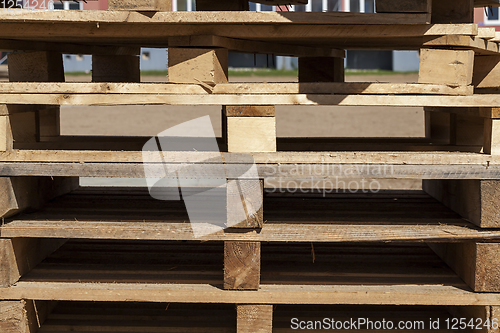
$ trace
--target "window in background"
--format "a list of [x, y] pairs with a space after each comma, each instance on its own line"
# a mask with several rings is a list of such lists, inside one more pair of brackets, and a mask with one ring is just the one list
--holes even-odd
[[341, 9], [340, 0], [328, 0], [327, 5], [328, 6], [327, 10], [330, 11], [341, 11]]
[[59, 10], [83, 10], [83, 1], [77, 2], [64, 1], [62, 2], [57, 0], [52, 3], [52, 9]]
[[375, 0], [348, 0], [346, 3], [346, 11], [350, 12], [369, 13], [374, 13], [375, 11]]
[[499, 7], [488, 7], [490, 8], [485, 8], [485, 19], [484, 21], [485, 25], [500, 25], [500, 18]]

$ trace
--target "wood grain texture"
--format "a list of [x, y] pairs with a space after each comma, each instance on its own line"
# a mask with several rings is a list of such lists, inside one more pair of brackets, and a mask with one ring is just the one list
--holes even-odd
[[474, 0], [459, 0], [454, 2], [452, 6], [450, 6], [450, 2], [446, 0], [432, 0], [432, 14], [431, 23], [443, 23], [447, 24], [452, 23], [470, 23], [474, 22]]
[[248, 332], [263, 333], [273, 333], [273, 305], [246, 305], [240, 304], [236, 305], [237, 315], [237, 332], [240, 333]]
[[202, 11], [190, 12], [160, 12], [152, 18], [137, 12], [107, 11], [98, 11], [69, 13], [63, 16], [57, 13], [45, 12], [17, 12], [12, 11], [0, 14], [3, 23], [35, 20], [43, 22], [93, 22], [98, 21], [102, 23], [121, 22], [132, 22], [136, 23], [143, 22], [172, 23], [184, 24], [221, 23], [225, 24], [230, 23], [245, 24], [258, 23], [307, 23], [322, 24], [327, 23], [332, 24], [382, 24], [387, 25], [400, 24], [404, 25], [421, 24], [429, 24], [429, 19], [427, 14], [414, 13], [410, 14], [376, 13], [358, 13], [338, 12], [316, 13], [292, 12], [231, 12], [223, 11], [207, 13]]
[[229, 181], [227, 187], [227, 225], [232, 228], [262, 228], [264, 223], [263, 212], [263, 180], [242, 180], [234, 179]]
[[92, 82], [140, 82], [140, 60], [138, 56], [132, 55], [94, 55], [92, 58]]
[[4, 151], [11, 150], [13, 147], [13, 140], [12, 133], [10, 125], [10, 121], [8, 116], [0, 116], [0, 151]]
[[496, 292], [500, 291], [500, 243], [481, 243], [467, 242], [465, 243], [451, 243], [445, 244], [437, 243], [433, 243], [429, 245], [475, 292]]
[[171, 11], [171, 0], [108, 0], [108, 10], [114, 10], [118, 11], [122, 10], [126, 11], [130, 10], [141, 11]]
[[205, 49], [183, 48], [170, 48], [168, 55], [169, 82], [174, 83], [205, 83], [210, 85], [228, 82], [228, 53], [227, 49]]
[[13, 301], [0, 301], [0, 329], [2, 333], [36, 333], [47, 318], [49, 313], [52, 311], [55, 306], [55, 302], [26, 300], [15, 300]]
[[275, 117], [275, 106], [256, 106], [248, 105], [246, 106], [223, 106], [223, 114], [227, 117]]
[[181, 284], [177, 285], [150, 283], [146, 284], [128, 283], [124, 284], [112, 283], [101, 283], [19, 282], [13, 287], [0, 289], [0, 298], [7, 300], [23, 299], [90, 301], [105, 301], [194, 303], [267, 304], [347, 304], [396, 305], [492, 305], [496, 306], [500, 305], [500, 295], [495, 293], [477, 293], [469, 291], [464, 285], [457, 286], [426, 286], [404, 285], [387, 286], [357, 285], [332, 285], [328, 286], [306, 285], [262, 285], [258, 291], [250, 290], [223, 290], [218, 286], [207, 284]]
[[448, 35], [444, 36], [437, 36], [424, 37], [423, 47], [442, 47], [447, 46], [454, 49], [461, 48], [469, 49], [474, 51], [476, 56], [486, 56], [490, 55], [494, 56], [498, 56], [499, 50], [499, 43], [492, 39], [478, 38], [474, 36], [454, 35], [454, 36]]
[[22, 300], [20, 301], [0, 301], [0, 331], [7, 333], [35, 333], [37, 330], [32, 330], [28, 321], [28, 317], [26, 307], [26, 301]]
[[276, 151], [276, 121], [275, 117], [227, 117], [227, 132], [228, 152], [272, 152]]
[[482, 228], [500, 228], [500, 201], [498, 198], [500, 195], [500, 190], [499, 181], [495, 180], [423, 180], [423, 189], [429, 194], [476, 225]]
[[[310, 94], [306, 93], [292, 94], [281, 94], [273, 95], [269, 93], [257, 94], [176, 94], [169, 95], [137, 94], [128, 94], [122, 95], [101, 93], [97, 94], [78, 94], [0, 94], [0, 103], [9, 104], [26, 104], [81, 105], [99, 106], [112, 105], [272, 105], [328, 105], [351, 106], [394, 106], [417, 107], [498, 107], [500, 103], [500, 96], [496, 94], [476, 94], [472, 96], [409, 95], [380, 95]], [[210, 86], [210, 80], [206, 87]]]
[[430, 0], [402, 0], [398, 1], [386, 0], [377, 0], [375, 6], [376, 4], [376, 13], [395, 13], [416, 12], [431, 13], [432, 1]]
[[486, 119], [484, 122], [484, 153], [494, 155], [500, 155], [500, 119]]
[[14, 82], [65, 82], [63, 63], [62, 54], [57, 52], [47, 52], [39, 51], [37, 52], [22, 52], [10, 53], [8, 56], [9, 81]]
[[[429, 196], [419, 191], [397, 192], [390, 191], [370, 195], [333, 193], [324, 198], [313, 193], [289, 196], [285, 193], [278, 193], [281, 197], [267, 195], [265, 199], [266, 209], [266, 221], [261, 230], [252, 230], [244, 233], [227, 230], [204, 236], [201, 240], [206, 241], [319, 242], [360, 242], [365, 241], [378, 242], [401, 241], [416, 242], [424, 240], [431, 241], [490, 240], [500, 237], [500, 229], [480, 229], [469, 223]], [[152, 199], [146, 189], [114, 189], [82, 188], [49, 203], [40, 210], [7, 219], [0, 229], [0, 236], [11, 238], [21, 237], [98, 239], [157, 240], [167, 239], [178, 240], [196, 240], [189, 224], [184, 222], [189, 219], [182, 202], [173, 202], [168, 204]], [[137, 225], [136, 220], [144, 221]], [[105, 216], [107, 221], [101, 221]]]
[[344, 71], [344, 58], [324, 57], [299, 57], [299, 82], [345, 82]]
[[452, 50], [430, 49], [425, 48], [421, 49], [419, 75], [418, 83], [423, 83], [446, 84], [454, 86], [466, 86], [472, 84], [472, 79], [474, 59], [474, 52], [469, 50]]
[[[38, 83], [12, 83], [0, 82], [0, 94], [119, 94], [169, 95], [174, 94], [180, 95], [221, 94], [301, 94], [359, 94], [382, 95], [472, 95], [475, 87], [469, 86], [454, 87], [443, 84], [388, 83], [366, 82], [312, 82], [290, 83], [218, 83], [209, 90], [198, 83], [191, 84], [151, 83]], [[18, 105], [10, 105], [0, 111], [1, 116], [11, 113], [27, 112]]]
[[258, 290], [260, 282], [261, 262], [261, 246], [260, 242], [236, 242], [228, 241], [224, 243], [224, 289], [229, 290]]
[[2, 256], [2, 260], [0, 263], [1, 268], [0, 285], [2, 287], [8, 287], [19, 281], [22, 276], [27, 273], [53, 252], [63, 245], [67, 241], [64, 239], [47, 239], [25, 238], [15, 238], [13, 239], [0, 239], [0, 252]]

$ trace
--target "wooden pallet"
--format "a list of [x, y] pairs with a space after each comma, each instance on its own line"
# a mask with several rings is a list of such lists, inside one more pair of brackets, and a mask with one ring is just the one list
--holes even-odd
[[[500, 236], [500, 230], [479, 229], [421, 191], [383, 191], [376, 194], [346, 193], [303, 193], [290, 196], [280, 192], [266, 194], [264, 198], [264, 224], [259, 232], [248, 233], [228, 232], [219, 232], [202, 237], [202, 240], [213, 241], [345, 242], [440, 241], [483, 241], [494, 240]], [[151, 198], [145, 188], [130, 189], [82, 188], [47, 204], [43, 209], [6, 219], [0, 230], [0, 237], [11, 238], [30, 238], [160, 240], [195, 240], [184, 205], [179, 201], [161, 201]]]
[[426, 245], [396, 243], [389, 245], [380, 243], [340, 244], [261, 244], [262, 255], [258, 291], [223, 290], [224, 275], [223, 270], [225, 245], [220, 242], [180, 242], [109, 241], [71, 240], [41, 263], [22, 275], [18, 281], [8, 287], [0, 289], [1, 298], [8, 300], [23, 299], [97, 301], [130, 301], [259, 304], [394, 304], [417, 305], [477, 305], [500, 305], [499, 293], [475, 294]]
[[[300, 305], [326, 305], [314, 310], [314, 316], [352, 304], [345, 316], [364, 311], [394, 311], [391, 305], [407, 305], [427, 315], [430, 305], [447, 306], [455, 316], [496, 319], [500, 305], [498, 195], [500, 140], [498, 129], [500, 39], [492, 29], [479, 29], [472, 23], [473, 1], [456, 1], [452, 11], [447, 1], [377, 1], [377, 14], [323, 13], [244, 13], [246, 2], [198, 2], [199, 8], [213, 12], [178, 13], [141, 11], [168, 10], [168, 2], [148, 1], [110, 2], [124, 11], [65, 12], [0, 11], [0, 48], [38, 51], [11, 53], [9, 83], [0, 84], [0, 122], [0, 184], [7, 195], [0, 195], [1, 216], [0, 237], [2, 330], [16, 332], [67, 330], [133, 330], [131, 323], [116, 322], [115, 314], [135, 314], [132, 302], [148, 302], [153, 312], [157, 303], [216, 303], [227, 325], [208, 320], [214, 331], [263, 332], [286, 330], [282, 323], [290, 319], [273, 307]], [[221, 145], [225, 160], [235, 171], [226, 178], [237, 179], [248, 166], [248, 153], [255, 159], [259, 179], [239, 179], [245, 186], [257, 183], [252, 189], [265, 204], [232, 228], [197, 239], [193, 237], [183, 203], [152, 200], [144, 190], [110, 191], [95, 189], [74, 192], [43, 205], [47, 201], [72, 189], [70, 182], [81, 176], [144, 177], [142, 151], [143, 138], [115, 138], [61, 137], [59, 131], [59, 105], [175, 104], [223, 105]], [[426, 106], [426, 140], [371, 140], [313, 139], [302, 142], [277, 138], [274, 104]], [[350, 178], [424, 178], [424, 190], [445, 205], [423, 193], [333, 194], [326, 197], [262, 194], [263, 180], [318, 177], [329, 181], [345, 175], [343, 169], [351, 168]], [[421, 60], [418, 84], [344, 83], [344, 49], [420, 49]], [[227, 50], [299, 56], [298, 83], [270, 85], [228, 83]], [[169, 47], [169, 84], [140, 84], [139, 47]], [[93, 54], [93, 84], [64, 83], [61, 52]], [[104, 302], [117, 306], [101, 326], [82, 325], [82, 317], [61, 317], [61, 307], [89, 312], [90, 302]], [[215, 157], [206, 152], [167, 152], [169, 167]], [[134, 323], [136, 330], [200, 331], [198, 325], [144, 323], [140, 320]], [[196, 177], [213, 178], [219, 165], [202, 163]], [[389, 168], [390, 172], [374, 173], [365, 165]], [[407, 311], [397, 310], [397, 318], [407, 316]], [[236, 315], [226, 312], [235, 303]], [[90, 311], [87, 318], [103, 314]]]
[[[97, 302], [59, 302], [55, 304], [39, 302], [34, 303], [43, 308], [48, 307], [51, 311], [45, 315], [38, 332], [59, 332], [63, 331], [82, 332], [121, 332], [125, 330], [151, 333], [159, 331], [170, 332], [182, 330], [192, 332], [237, 332], [237, 327], [242, 329], [241, 312], [231, 305], [185, 304], [168, 303], [164, 304], [147, 303]], [[422, 329], [421, 332], [453, 332], [445, 329], [446, 319], [461, 316], [458, 312], [465, 308], [461, 307], [448, 308], [441, 306], [367, 306], [363, 307], [341, 306], [306, 306], [278, 305], [273, 307], [273, 332], [295, 332], [291, 327], [295, 322], [292, 318], [300, 318], [305, 321], [314, 321], [332, 317], [339, 321], [349, 320], [353, 318], [368, 318], [372, 321], [381, 321], [390, 317], [396, 324], [400, 321], [416, 323], [423, 320], [424, 326], [429, 327], [429, 318], [440, 319], [440, 329]], [[25, 305], [21, 302], [12, 302], [9, 308], [20, 312], [23, 306], [30, 310], [30, 300]], [[361, 332], [369, 332], [368, 326], [348, 331]], [[246, 326], [246, 331], [256, 327]], [[464, 330], [464, 332], [473, 332], [473, 330]]]

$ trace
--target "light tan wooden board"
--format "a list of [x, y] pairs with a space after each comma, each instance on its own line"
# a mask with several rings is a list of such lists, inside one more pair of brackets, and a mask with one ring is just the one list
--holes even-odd
[[215, 94], [189, 95], [189, 99], [184, 95], [163, 95], [141, 94], [116, 95], [112, 94], [0, 94], [0, 103], [11, 104], [35, 104], [70, 105], [192, 105], [328, 105], [351, 106], [381, 106], [434, 107], [490, 107], [497, 108], [500, 104], [500, 95], [486, 94], [466, 96], [401, 95], [397, 96], [389, 95], [340, 95], [306, 94], [282, 94], [278, 95], [258, 94], [241, 94], [237, 95]]
[[447, 286], [418, 286], [410, 285], [388, 286], [320, 286], [300, 285], [294, 286], [262, 285], [259, 291], [224, 291], [217, 287], [207, 284], [185, 285], [155, 284], [83, 283], [19, 282], [16, 286], [0, 289], [0, 297], [6, 300], [23, 298], [27, 299], [32, 298], [43, 300], [105, 301], [199, 303], [235, 303], [258, 304], [364, 304], [411, 305], [500, 305], [500, 294], [477, 294], [459, 287]]
[[[19, 17], [10, 17], [8, 13], [0, 13], [2, 25], [0, 49], [12, 50], [20, 48], [35, 49], [47, 49], [45, 43], [51, 43], [50, 51], [59, 43], [58, 48], [65, 49], [74, 46], [83, 48], [81, 52], [76, 52], [76, 47], [71, 48], [73, 53], [89, 52], [89, 47], [106, 45], [120, 47], [124, 46], [137, 47], [168, 47], [168, 37], [204, 35], [208, 34], [257, 42], [268, 42], [327, 48], [375, 48], [388, 47], [406, 49], [418, 49], [423, 43], [423, 36], [461, 35], [474, 36], [478, 33], [476, 24], [453, 25], [405, 24], [411, 21], [405, 21], [395, 25], [385, 24], [366, 25], [355, 22], [348, 24], [344, 21], [333, 20], [325, 13], [275, 13], [271, 12], [249, 13], [234, 12], [230, 13], [210, 13], [211, 21], [200, 25], [200, 12], [157, 13], [151, 17], [137, 12], [127, 12], [85, 11], [79, 14], [71, 13], [63, 16], [53, 12], [41, 12], [25, 13]], [[306, 15], [310, 20], [310, 24], [282, 18], [291, 14]], [[358, 22], [366, 20], [368, 14], [362, 14]], [[339, 13], [339, 15], [356, 15], [360, 14]], [[399, 14], [375, 14], [394, 16]], [[77, 37], [80, 44], [74, 44]], [[324, 21], [317, 21], [318, 16]]]
[[142, 13], [131, 11], [78, 11], [65, 14], [52, 11], [1, 11], [0, 19], [6, 22], [27, 21], [31, 20], [45, 22], [67, 22], [71, 23], [86, 22], [114, 23], [121, 22], [133, 23], [154, 22], [183, 24], [218, 23], [242, 23], [246, 24], [271, 23], [313, 23], [318, 24], [335, 22], [337, 24], [421, 24], [428, 23], [429, 15], [425, 14], [386, 14], [335, 12], [321, 13], [289, 12], [219, 12], [215, 11], [207, 12], [200, 11], [188, 12], [183, 11], [175, 12], [159, 12], [152, 15], [146, 15]]
[[209, 90], [204, 86], [200, 84], [145, 83], [31, 83], [27, 82], [19, 83], [12, 83], [0, 82], [0, 94], [106, 94], [110, 95], [117, 94], [150, 94], [154, 95], [187, 94], [201, 95], [220, 94], [333, 94], [414, 95], [418, 94], [427, 95], [472, 95], [474, 87], [468, 86], [462, 87], [440, 84], [394, 83], [354, 82], [318, 82], [296, 83], [222, 83], [216, 84]]
[[[468, 165], [489, 166], [493, 167], [500, 164], [500, 158], [485, 154], [452, 152], [373, 152], [359, 151], [353, 152], [331, 151], [329, 152], [286, 152], [264, 153], [255, 152], [250, 154], [257, 164], [302, 164], [306, 165], [323, 164], [365, 164], [382, 165], [386, 164], [397, 165], [415, 165], [438, 166]], [[49, 163], [53, 162], [86, 164], [87, 163], [143, 163], [143, 153], [136, 151], [131, 152], [123, 151], [108, 152], [104, 151], [87, 151], [83, 150], [77, 151], [16, 150], [11, 152], [0, 152], [0, 162], [32, 162]], [[168, 151], [167, 163], [196, 163], [203, 160], [207, 160], [214, 157], [214, 153], [206, 152], [182, 152]], [[237, 163], [238, 159], [233, 156], [231, 162]], [[228, 157], [224, 157], [227, 162]]]
[[498, 41], [495, 39], [487, 39], [471, 36], [462, 36], [456, 35], [452, 36], [448, 35], [447, 36], [429, 37], [424, 38], [423, 46], [444, 46], [460, 48], [471, 49], [475, 51], [475, 54], [482, 55], [498, 55], [500, 48]]

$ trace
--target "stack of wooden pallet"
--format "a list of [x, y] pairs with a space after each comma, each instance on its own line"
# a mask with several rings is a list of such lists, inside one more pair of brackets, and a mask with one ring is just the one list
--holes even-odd
[[[279, 332], [302, 328], [328, 318], [341, 323], [368, 317], [375, 326], [358, 327], [359, 332], [374, 330], [383, 319], [424, 331], [449, 330], [497, 332], [500, 316], [500, 111], [500, 36], [493, 30], [473, 25], [473, 2], [464, 0], [405, 1], [377, 0], [377, 14], [244, 12], [246, 1], [197, 1], [198, 12], [168, 12], [167, 1], [110, 1], [110, 11], [0, 11], [0, 49], [16, 51], [9, 55], [9, 82], [0, 83], [0, 260], [0, 328], [2, 332], [134, 332]], [[142, 149], [147, 139], [132, 137], [72, 137], [59, 135], [60, 105], [223, 105], [223, 137], [219, 142], [226, 164], [245, 165], [245, 154], [253, 156], [261, 183], [265, 180], [397, 178], [423, 179], [424, 191], [363, 193], [268, 193], [259, 186], [253, 190], [264, 204], [239, 224], [196, 239], [183, 202], [154, 200], [145, 189], [117, 188], [78, 188], [78, 177], [145, 177]], [[427, 139], [320, 139], [277, 139], [274, 105], [344, 105], [425, 106]], [[344, 49], [419, 49], [421, 55], [419, 83], [344, 83]], [[228, 50], [299, 56], [299, 83], [228, 83]], [[139, 47], [169, 47], [169, 83], [140, 83]], [[93, 83], [65, 83], [62, 53], [93, 54]], [[208, 161], [215, 153], [206, 151], [168, 152], [168, 162], [174, 169], [192, 161]], [[217, 173], [212, 164], [206, 162], [204, 178]]]

